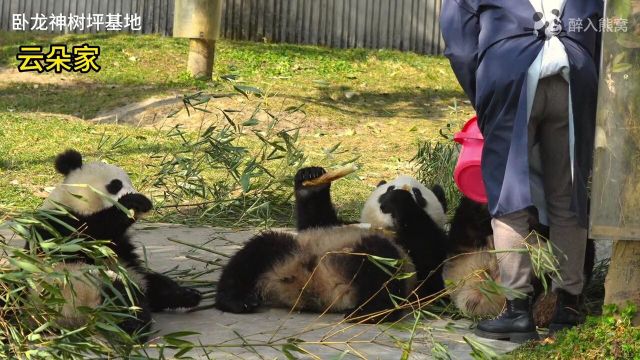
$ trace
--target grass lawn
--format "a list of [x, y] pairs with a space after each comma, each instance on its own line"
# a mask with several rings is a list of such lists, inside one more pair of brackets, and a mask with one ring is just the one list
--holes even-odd
[[579, 327], [562, 333], [554, 340], [545, 341], [541, 344], [528, 344], [516, 350], [512, 355], [513, 360], [544, 359], [560, 360], [565, 359], [587, 359], [591, 360], [608, 359], [640, 359], [640, 328], [631, 325], [631, 321], [636, 311], [635, 306], [631, 306], [621, 311], [611, 306], [605, 306], [604, 313], [601, 317], [591, 317], [587, 319], [586, 323]]
[[[156, 171], [159, 158], [149, 155], [175, 152], [181, 145], [168, 135], [169, 127], [161, 128], [94, 124], [84, 121], [104, 112], [153, 96], [193, 94], [198, 91], [209, 93], [229, 93], [230, 85], [218, 77], [234, 78], [234, 84], [249, 85], [261, 89], [265, 96], [258, 98], [213, 99], [209, 106], [227, 109], [235, 122], [242, 123], [252, 118], [264, 119], [266, 111], [277, 114], [288, 128], [300, 128], [299, 146], [307, 157], [307, 164], [333, 165], [356, 158], [362, 169], [354, 176], [335, 184], [335, 201], [340, 211], [348, 217], [354, 217], [373, 186], [383, 179], [415, 171], [409, 160], [416, 154], [419, 141], [441, 138], [437, 132], [449, 123], [457, 125], [472, 112], [445, 59], [393, 51], [328, 49], [320, 47], [221, 41], [217, 44], [216, 71], [218, 78], [208, 82], [191, 80], [185, 72], [187, 40], [157, 36], [99, 35], [40, 35], [24, 33], [0, 33], [0, 201], [0, 213], [32, 209], [40, 203], [48, 187], [60, 180], [52, 168], [51, 162], [55, 154], [68, 147], [79, 148], [91, 158], [108, 158], [126, 168], [139, 186], [145, 186]], [[38, 44], [47, 50], [50, 43], [99, 45], [101, 72], [85, 74], [62, 73], [58, 74], [17, 73], [15, 56], [19, 45]], [[159, 220], [217, 223], [213, 218], [194, 218], [193, 214], [165, 210], [153, 218]], [[194, 136], [201, 125], [199, 114], [189, 119], [185, 132]], [[220, 113], [201, 118], [203, 122], [221, 125], [226, 122]], [[301, 106], [302, 111], [290, 117], [282, 109]], [[260, 109], [258, 114], [245, 109]], [[286, 215], [280, 222], [288, 223]]]
[[[455, 79], [446, 59], [392, 51], [380, 51], [359, 49], [345, 50], [308, 46], [219, 41], [216, 54], [216, 74], [221, 75], [233, 74], [252, 85], [258, 86], [271, 96], [277, 95], [304, 103], [309, 114], [338, 122], [354, 123], [367, 118], [402, 118], [428, 120], [441, 120], [449, 117], [448, 106], [465, 98]], [[16, 66], [15, 58], [19, 45], [39, 44], [46, 50], [51, 43], [77, 45], [85, 43], [101, 47], [100, 63], [102, 67], [101, 72], [77, 75], [65, 74], [72, 86], [46, 86], [35, 91], [30, 87], [24, 88], [19, 84], [2, 87], [0, 109], [10, 108], [20, 112], [43, 111], [89, 118], [105, 108], [126, 104], [133, 100], [173, 90], [207, 89], [217, 84], [190, 80], [185, 71], [188, 40], [156, 36], [134, 36], [109, 34], [56, 36], [0, 32], [0, 66]], [[64, 101], [70, 97], [77, 101]]]

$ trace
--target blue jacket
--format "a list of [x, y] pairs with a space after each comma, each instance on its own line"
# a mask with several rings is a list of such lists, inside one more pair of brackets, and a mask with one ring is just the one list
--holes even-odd
[[[527, 74], [544, 43], [544, 31], [533, 34], [537, 25], [533, 19], [536, 12], [528, 0], [443, 0], [440, 22], [442, 32], [446, 45], [445, 55], [449, 58], [454, 72], [477, 113], [481, 130], [485, 139], [482, 162], [482, 169], [491, 215], [496, 217], [526, 208], [534, 204], [532, 200], [528, 155], [527, 124], [528, 120], [527, 99], [532, 90], [527, 87]], [[588, 182], [592, 165], [601, 33], [597, 30], [603, 11], [603, 0], [567, 0], [560, 16], [563, 31], [557, 35], [566, 49], [570, 66], [570, 84], [572, 111], [574, 147], [572, 153], [574, 171], [572, 209], [576, 211], [582, 226], [587, 227], [588, 197]], [[576, 26], [578, 18], [582, 25], [582, 30]]]

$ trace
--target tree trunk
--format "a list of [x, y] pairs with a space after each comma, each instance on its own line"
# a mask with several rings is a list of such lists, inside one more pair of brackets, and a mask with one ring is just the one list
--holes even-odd
[[[614, 241], [610, 265], [605, 282], [605, 304], [615, 304], [622, 308], [629, 302], [635, 303], [640, 310], [640, 241]], [[637, 312], [632, 322], [636, 326], [640, 325], [640, 312]]]

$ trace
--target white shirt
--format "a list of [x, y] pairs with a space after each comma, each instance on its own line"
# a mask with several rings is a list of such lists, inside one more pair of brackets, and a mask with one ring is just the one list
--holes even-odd
[[[529, 69], [527, 75], [527, 119], [529, 119], [539, 79], [559, 74], [570, 84], [569, 73], [570, 69], [567, 52], [563, 44], [556, 36], [562, 29], [557, 17], [554, 13], [555, 8], [561, 16], [566, 0], [529, 0], [536, 11], [543, 14], [543, 18], [534, 25], [534, 28], [545, 33], [534, 32], [533, 36], [539, 35], [546, 38], [541, 50]], [[533, 144], [531, 152], [530, 165], [530, 181], [532, 202], [538, 209], [540, 222], [549, 225], [542, 176], [542, 169], [540, 149], [540, 143]], [[574, 174], [575, 142], [572, 106], [572, 100], [569, 95], [569, 139], [572, 179]], [[544, 26], [548, 21], [548, 26]]]
[[564, 7], [565, 0], [529, 0], [536, 11], [543, 14], [543, 18], [541, 22], [550, 24], [545, 28], [541, 29], [547, 38], [544, 43], [541, 53], [542, 58], [539, 79], [554, 75], [560, 74], [568, 81], [569, 62], [567, 54], [563, 44], [556, 36], [562, 28], [557, 15], [553, 13], [555, 9], [561, 15]]

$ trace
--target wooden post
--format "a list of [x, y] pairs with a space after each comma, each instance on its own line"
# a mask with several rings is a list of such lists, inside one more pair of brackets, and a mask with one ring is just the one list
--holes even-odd
[[[620, 240], [614, 242], [609, 270], [605, 282], [605, 304], [615, 304], [623, 308], [630, 302], [640, 305], [640, 241], [626, 241]], [[640, 312], [637, 312], [632, 322], [636, 326], [640, 325]]]
[[215, 54], [215, 40], [200, 39], [198, 38], [192, 38], [190, 41], [188, 60], [188, 71], [195, 79], [211, 79], [213, 73], [213, 69]]
[[222, 0], [175, 0], [173, 37], [189, 38], [189, 50], [187, 68], [189, 73], [194, 77], [200, 79], [211, 79], [213, 72], [216, 39], [219, 37], [222, 12]]
[[[614, 240], [608, 273], [605, 282], [605, 304], [614, 304], [623, 309], [629, 302], [640, 308], [640, 203], [638, 196], [640, 185], [640, 170], [638, 163], [640, 136], [638, 129], [638, 114], [640, 114], [640, 73], [638, 73], [640, 49], [637, 45], [640, 41], [640, 29], [635, 25], [637, 21], [626, 31], [602, 31], [602, 44], [600, 80], [598, 100], [591, 207], [591, 228], [590, 237], [598, 239], [610, 239]], [[605, 12], [607, 19], [636, 19], [640, 14], [640, 0], [630, 1], [605, 1]], [[640, 325], [640, 314], [637, 313], [633, 320], [634, 325]], [[627, 66], [620, 70], [619, 65]]]

